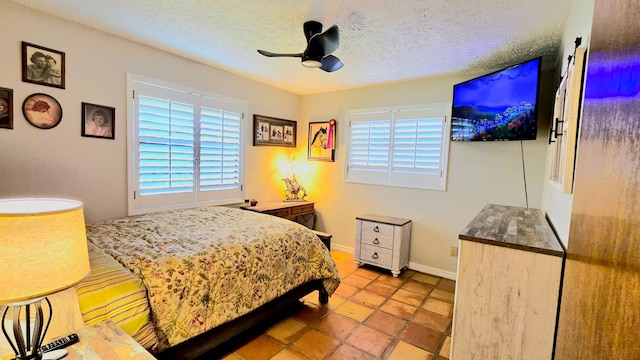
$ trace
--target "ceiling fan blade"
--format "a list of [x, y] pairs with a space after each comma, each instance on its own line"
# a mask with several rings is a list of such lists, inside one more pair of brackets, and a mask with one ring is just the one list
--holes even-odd
[[321, 60], [322, 65], [320, 68], [325, 71], [328, 72], [333, 72], [338, 70], [342, 68], [343, 67], [343, 63], [336, 57], [332, 55], [329, 55]]
[[307, 42], [308, 43], [313, 35], [317, 34], [322, 32], [322, 28], [323, 26], [320, 22], [314, 21], [308, 21], [303, 24], [303, 28], [304, 32]]
[[305, 51], [310, 57], [324, 57], [334, 52], [338, 48], [339, 44], [339, 30], [337, 25], [333, 25], [326, 32], [314, 35], [310, 39], [307, 48]]
[[291, 53], [287, 54], [283, 53], [275, 53], [267, 51], [261, 50], [257, 50], [259, 53], [265, 56], [270, 57], [302, 57], [302, 53]]

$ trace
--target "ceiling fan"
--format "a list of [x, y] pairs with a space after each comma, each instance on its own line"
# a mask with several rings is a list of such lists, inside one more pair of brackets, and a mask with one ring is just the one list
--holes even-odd
[[263, 50], [256, 50], [261, 54], [268, 57], [298, 57], [302, 58], [302, 65], [311, 68], [319, 68], [327, 72], [332, 72], [338, 70], [344, 66], [340, 59], [330, 54], [334, 52], [339, 47], [339, 30], [337, 25], [332, 26], [324, 32], [321, 31], [323, 26], [320, 22], [314, 21], [306, 21], [303, 26], [304, 33], [307, 40], [307, 46], [303, 53], [275, 53]]

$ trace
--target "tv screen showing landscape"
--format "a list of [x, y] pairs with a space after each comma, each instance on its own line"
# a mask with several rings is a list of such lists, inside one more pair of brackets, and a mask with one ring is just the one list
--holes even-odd
[[540, 76], [541, 58], [537, 58], [526, 62], [455, 85], [454, 84], [451, 135], [451, 139], [455, 141], [489, 141], [512, 140], [536, 140], [537, 128], [537, 106]]

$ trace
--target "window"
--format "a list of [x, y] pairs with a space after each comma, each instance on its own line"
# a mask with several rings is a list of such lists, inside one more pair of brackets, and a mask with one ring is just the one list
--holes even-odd
[[229, 203], [243, 198], [244, 163], [243, 144], [243, 120], [247, 105], [242, 101], [192, 90], [178, 85], [165, 83], [131, 74], [128, 81], [131, 95], [129, 106], [130, 120], [129, 143], [129, 211], [130, 215], [162, 210]]
[[449, 135], [448, 119], [451, 105], [444, 103], [440, 104], [420, 105], [389, 109], [352, 110], [347, 112], [347, 118], [349, 122], [349, 133], [347, 141], [347, 154], [345, 176], [345, 181], [351, 182], [437, 190], [445, 190]]

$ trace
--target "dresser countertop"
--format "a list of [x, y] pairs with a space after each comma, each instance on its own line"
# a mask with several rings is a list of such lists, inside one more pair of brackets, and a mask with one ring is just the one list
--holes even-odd
[[459, 235], [459, 239], [541, 253], [563, 257], [565, 252], [563, 248], [541, 210], [501, 205], [488, 204], [478, 214], [462, 231]]

